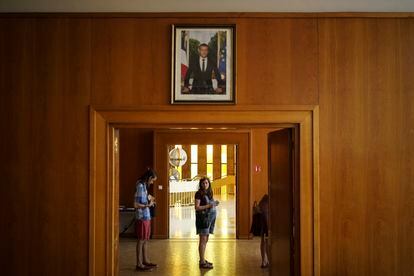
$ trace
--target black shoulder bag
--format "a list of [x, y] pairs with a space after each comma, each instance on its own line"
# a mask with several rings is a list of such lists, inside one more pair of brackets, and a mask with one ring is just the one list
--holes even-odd
[[203, 210], [201, 211], [196, 211], [196, 228], [200, 229], [204, 229], [209, 227], [209, 214], [210, 214], [209, 210]]

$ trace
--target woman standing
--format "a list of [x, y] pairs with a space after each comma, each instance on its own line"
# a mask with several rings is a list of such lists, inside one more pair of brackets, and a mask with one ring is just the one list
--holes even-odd
[[209, 238], [209, 234], [214, 234], [214, 230], [216, 217], [217, 213], [215, 208], [220, 202], [213, 200], [213, 194], [210, 181], [208, 177], [204, 177], [200, 179], [199, 185], [199, 189], [195, 195], [196, 224], [197, 233], [199, 236], [199, 258], [200, 256], [199, 265], [200, 268], [211, 269], [213, 268], [213, 263], [209, 262], [205, 259], [205, 251], [207, 242]]
[[155, 171], [149, 168], [148, 168], [146, 172], [138, 179], [136, 187], [135, 200], [134, 206], [136, 209], [135, 217], [136, 215], [136, 222], [135, 226], [138, 239], [136, 247], [136, 257], [137, 259], [136, 270], [141, 271], [149, 271], [158, 266], [150, 262], [149, 259], [147, 246], [147, 242], [150, 238], [151, 230], [151, 217], [149, 207], [154, 206], [155, 202], [155, 198], [148, 196], [148, 190], [149, 186], [153, 184], [157, 180], [157, 175]]
[[262, 262], [261, 267], [266, 269], [269, 265], [268, 253], [269, 253], [268, 235], [269, 215], [269, 198], [268, 194], [265, 194], [262, 198], [259, 203], [259, 207], [261, 215], [261, 234], [260, 232], [261, 240], [260, 246], [261, 252]]

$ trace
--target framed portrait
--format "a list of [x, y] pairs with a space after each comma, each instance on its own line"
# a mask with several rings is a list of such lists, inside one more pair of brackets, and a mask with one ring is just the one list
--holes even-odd
[[235, 25], [172, 25], [172, 80], [171, 103], [176, 104], [194, 103], [203, 104], [224, 103], [231, 104], [235, 104]]

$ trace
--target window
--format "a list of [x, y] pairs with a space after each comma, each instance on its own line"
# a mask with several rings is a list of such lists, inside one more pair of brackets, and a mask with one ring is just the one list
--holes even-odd
[[198, 175], [198, 145], [191, 145], [191, 178], [193, 178]]
[[207, 161], [207, 177], [209, 177], [212, 181], [213, 179], [213, 145], [207, 145], [207, 159], [206, 157]]
[[222, 178], [227, 176], [227, 145], [221, 145], [221, 176]]

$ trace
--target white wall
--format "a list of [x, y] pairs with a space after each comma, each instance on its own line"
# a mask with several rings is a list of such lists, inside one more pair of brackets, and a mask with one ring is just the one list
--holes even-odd
[[0, 0], [0, 12], [198, 12], [213, 12], [217, 11], [228, 12], [321, 12], [344, 11], [379, 12], [414, 12], [414, 0], [196, 0], [88, 0]]

